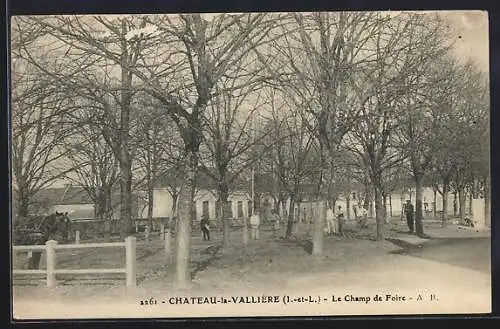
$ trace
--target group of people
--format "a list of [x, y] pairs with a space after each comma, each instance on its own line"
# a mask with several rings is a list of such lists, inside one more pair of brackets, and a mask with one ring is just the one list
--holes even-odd
[[[345, 216], [342, 208], [339, 204], [336, 211], [334, 211], [333, 207], [328, 207], [326, 213], [326, 222], [325, 233], [328, 235], [332, 235], [342, 231]], [[250, 235], [253, 240], [260, 240], [260, 231], [261, 219], [258, 211], [254, 211], [249, 220], [251, 230]], [[274, 210], [272, 210], [268, 218], [272, 224], [273, 232], [273, 237], [278, 237], [281, 226], [281, 219], [278, 213]], [[357, 222], [360, 227], [367, 227], [367, 211], [365, 207], [357, 207], [355, 204], [354, 211]], [[200, 223], [203, 239], [204, 240], [210, 240], [210, 227], [208, 218], [204, 215]]]
[[[260, 238], [260, 216], [258, 211], [256, 211], [250, 216], [251, 238], [255, 240], [259, 240]], [[273, 233], [273, 237], [277, 237], [280, 230], [281, 225], [280, 221], [281, 221], [280, 217], [276, 211], [272, 210], [270, 215], [267, 219], [272, 223]]]
[[[342, 207], [338, 206], [336, 212], [331, 205], [327, 208], [326, 215], [326, 222], [325, 233], [328, 235], [332, 235], [342, 231], [344, 223], [344, 213]], [[260, 240], [260, 226], [261, 222], [259, 212], [255, 211], [250, 217], [251, 238], [255, 240]], [[406, 217], [409, 233], [413, 233], [415, 228], [414, 207], [410, 200], [407, 200], [404, 206], [404, 212]], [[368, 212], [366, 207], [354, 205], [353, 208], [357, 224], [361, 228], [367, 227], [367, 218]], [[278, 213], [274, 210], [272, 210], [268, 220], [272, 223], [273, 231], [273, 237], [277, 237], [281, 226], [281, 219]], [[210, 240], [210, 227], [208, 218], [204, 216], [201, 221], [200, 224], [203, 237], [203, 240]], [[466, 218], [466, 225], [474, 226], [473, 222], [468, 218]]]
[[[344, 212], [340, 204], [335, 212], [332, 207], [328, 207], [326, 214], [326, 224], [325, 231], [327, 235], [332, 235], [338, 232], [343, 232], [343, 228], [345, 216]], [[359, 207], [355, 204], [353, 208], [357, 224], [361, 228], [367, 227], [367, 218], [368, 212], [365, 207]]]
[[343, 219], [344, 215], [342, 211], [341, 206], [338, 206], [338, 210], [336, 214], [333, 210], [332, 207], [328, 207], [326, 213], [326, 224], [325, 233], [328, 235], [332, 235], [337, 233], [339, 224], [341, 225], [343, 224], [340, 224]]
[[[251, 238], [255, 240], [260, 240], [260, 216], [258, 212], [254, 212], [250, 217], [249, 221], [251, 230]], [[210, 240], [210, 226], [209, 219], [205, 216], [203, 216], [200, 222], [200, 228], [203, 236], [203, 240], [208, 241]], [[273, 210], [270, 215], [269, 219], [272, 223], [273, 227], [273, 237], [277, 236], [280, 229], [280, 218], [278, 214]]]

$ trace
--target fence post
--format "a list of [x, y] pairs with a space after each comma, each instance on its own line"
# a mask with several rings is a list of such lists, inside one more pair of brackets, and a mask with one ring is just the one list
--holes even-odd
[[170, 247], [171, 241], [171, 235], [169, 230], [167, 229], [165, 232], [164, 246], [165, 258], [168, 260], [170, 258], [171, 252], [171, 245]]
[[131, 287], [136, 286], [136, 237], [132, 236], [128, 236], [125, 240], [126, 248], [126, 286]]
[[81, 231], [77, 230], [75, 232], [75, 238], [76, 244], [79, 244], [80, 242], [80, 232]]
[[55, 272], [56, 268], [56, 264], [57, 258], [56, 260], [55, 246], [57, 245], [57, 241], [53, 240], [50, 240], [46, 242], [46, 273], [47, 277], [46, 278], [48, 287], [55, 287], [57, 283], [56, 281]]
[[138, 223], [139, 222], [135, 221], [135, 232], [138, 233]]
[[165, 224], [162, 223], [161, 226], [161, 231], [160, 229], [161, 234], [160, 236], [161, 240], [164, 240], [165, 238]]

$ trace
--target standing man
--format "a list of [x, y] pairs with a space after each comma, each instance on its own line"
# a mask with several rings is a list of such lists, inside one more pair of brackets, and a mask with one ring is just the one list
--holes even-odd
[[327, 231], [327, 235], [331, 235], [335, 233], [335, 218], [332, 206], [330, 206], [329, 208], [328, 206], [326, 213]]
[[338, 228], [338, 233], [342, 235], [344, 235], [343, 229], [344, 223], [344, 213], [341, 206], [339, 204], [337, 212]]
[[358, 209], [359, 210], [357, 205], [355, 204], [354, 203], [353, 208], [354, 216], [357, 222], [358, 220], [359, 222], [358, 216], [359, 218], [359, 214], [358, 211], [359, 213]]
[[203, 240], [209, 241], [210, 239], [210, 230], [208, 218], [204, 215], [201, 220], [200, 223], [201, 229], [203, 236]]
[[405, 211], [407, 222], [408, 227], [409, 229], [409, 233], [413, 233], [414, 229], [414, 208], [410, 200], [407, 200], [407, 202], [405, 206]]
[[255, 211], [250, 218], [251, 231], [251, 235], [252, 239], [257, 240], [259, 240], [259, 234], [260, 218], [259, 213], [256, 211]]

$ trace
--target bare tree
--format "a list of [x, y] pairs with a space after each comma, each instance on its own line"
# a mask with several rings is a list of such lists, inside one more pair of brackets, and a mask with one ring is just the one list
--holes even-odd
[[430, 53], [423, 57], [421, 53], [415, 50], [426, 45], [428, 35], [422, 31], [423, 23], [420, 15], [401, 14], [395, 17], [379, 14], [373, 18], [373, 27], [365, 45], [369, 53], [364, 55], [371, 59], [359, 65], [360, 70], [351, 75], [354, 97], [351, 101], [352, 107], [356, 109], [356, 127], [346, 134], [349, 138], [348, 146], [351, 150], [359, 155], [366, 169], [370, 182], [374, 190], [376, 223], [377, 221], [377, 240], [384, 239], [383, 224], [385, 220], [384, 197], [385, 192], [383, 180], [383, 172], [402, 161], [394, 149], [391, 134], [401, 115], [403, 97], [410, 89], [403, 83], [407, 77], [419, 73], [426, 58], [430, 58], [434, 53]]
[[[321, 159], [316, 195], [318, 200], [326, 200], [327, 194], [324, 184], [331, 180], [331, 167], [343, 138], [352, 128], [361, 108], [352, 106], [353, 95], [356, 85], [353, 75], [360, 67], [373, 59], [363, 51], [378, 23], [370, 13], [336, 13], [291, 14], [289, 18], [289, 23], [283, 26], [288, 32], [275, 41], [272, 51], [274, 60], [266, 66], [278, 78], [279, 84], [289, 91], [290, 99], [294, 100], [310, 132], [318, 141]], [[313, 254], [320, 254], [322, 250], [323, 229], [326, 213], [324, 208], [322, 215], [316, 218], [313, 239]]]
[[405, 87], [407, 92], [401, 100], [400, 106], [404, 109], [398, 125], [398, 132], [399, 142], [404, 155], [408, 160], [416, 188], [415, 213], [415, 230], [418, 235], [424, 235], [422, 222], [423, 214], [422, 202], [423, 186], [423, 180], [431, 165], [432, 158], [435, 153], [435, 145], [433, 137], [433, 133], [438, 123], [437, 117], [440, 112], [439, 108], [434, 105], [432, 99], [440, 97], [434, 93], [433, 87], [434, 83], [432, 69], [435, 64], [436, 59], [446, 55], [451, 46], [446, 33], [446, 23], [437, 15], [416, 17], [414, 31], [410, 36], [409, 42], [411, 46], [408, 50], [416, 63], [415, 70], [401, 79], [401, 85]]
[[[75, 124], [75, 129], [71, 135], [66, 138], [65, 142], [65, 146], [68, 151], [65, 157], [69, 163], [69, 166], [74, 169], [66, 175], [66, 179], [74, 182], [83, 188], [91, 199], [95, 204], [95, 218], [103, 219], [110, 222], [113, 211], [112, 206], [112, 194], [118, 180], [118, 163], [113, 154], [111, 149], [102, 136], [100, 127], [92, 124]], [[109, 223], [105, 224], [105, 233], [109, 234]]]
[[[134, 114], [136, 124], [134, 128], [133, 140], [131, 142], [134, 146], [135, 152], [134, 156], [135, 164], [134, 176], [136, 177], [135, 188], [142, 188], [146, 191], [147, 211], [149, 226], [153, 228], [154, 193], [154, 189], [160, 179], [165, 184], [165, 178], [170, 172], [182, 164], [180, 138], [177, 133], [177, 129], [165, 110], [158, 104], [150, 99], [150, 95], [143, 95], [143, 101], [140, 101], [140, 107]], [[169, 191], [172, 196], [175, 206], [178, 183], [179, 179], [171, 179], [169, 183]], [[175, 209], [171, 209], [173, 214]]]
[[[72, 130], [64, 123], [64, 116], [74, 104], [73, 100], [58, 89], [58, 81], [44, 76], [42, 72], [21, 57], [25, 49], [32, 49], [38, 46], [36, 40], [30, 39], [31, 42], [21, 39], [16, 41], [17, 48], [13, 50], [12, 71], [11, 117], [12, 127], [12, 154], [13, 186], [16, 193], [16, 207], [17, 215], [25, 217], [29, 213], [33, 197], [39, 190], [49, 186], [71, 169], [63, 168], [61, 161], [67, 152], [64, 147], [63, 140]], [[40, 60], [48, 67], [58, 67], [55, 63], [41, 55]], [[18, 36], [25, 36], [23, 26], [19, 25]]]
[[235, 90], [262, 80], [260, 75], [253, 75], [243, 70], [231, 70], [239, 67], [255, 46], [261, 44], [275, 23], [264, 14], [207, 15], [193, 14], [192, 15], [162, 16], [154, 20], [155, 27], [169, 39], [174, 52], [166, 52], [161, 65], [155, 64], [155, 57], [150, 58], [143, 72], [136, 75], [147, 84], [148, 92], [160, 101], [178, 127], [184, 146], [184, 153], [187, 168], [185, 180], [179, 196], [179, 212], [176, 264], [176, 285], [185, 287], [189, 281], [188, 265], [190, 254], [190, 235], [194, 194], [196, 185], [195, 180], [199, 165], [199, 150], [203, 139], [202, 126], [207, 107], [214, 94], [214, 86], [226, 75], [246, 77], [240, 86], [234, 87]]
[[[110, 17], [100, 16], [91, 17], [71, 16], [57, 16], [55, 17], [37, 17], [21, 18], [27, 24], [32, 24], [41, 27], [51, 38], [48, 44], [52, 49], [51, 55], [64, 65], [65, 70], [58, 72], [44, 67], [32, 56], [26, 56], [42, 72], [58, 80], [65, 86], [64, 90], [96, 103], [101, 113], [95, 118], [101, 122], [103, 135], [119, 162], [120, 170], [120, 209], [122, 225], [120, 233], [122, 237], [132, 231], [131, 211], [132, 207], [132, 158], [130, 150], [130, 121], [134, 94], [137, 89], [133, 77], [141, 55], [150, 45], [149, 41], [154, 40], [147, 28], [145, 17], [117, 16]], [[113, 109], [118, 109], [118, 114]]]
[[280, 201], [286, 208], [285, 197], [288, 197], [288, 207], [287, 211], [282, 213], [287, 214], [287, 225], [285, 234], [285, 238], [291, 238], [293, 230], [294, 216], [294, 211], [296, 203], [301, 201], [301, 186], [307, 178], [311, 177], [317, 170], [316, 162], [314, 160], [313, 151], [316, 145], [316, 139], [311, 135], [301, 117], [294, 115], [296, 111], [290, 110], [291, 105], [285, 100], [287, 96], [272, 89], [269, 93], [271, 109], [270, 117], [266, 129], [271, 132], [264, 141], [267, 149], [264, 153], [266, 158], [270, 159], [271, 163], [271, 170], [279, 183]]
[[[265, 105], [266, 101], [262, 94], [260, 85], [254, 84], [235, 89], [238, 79], [230, 79], [221, 80], [220, 85], [215, 87], [216, 92], [207, 109], [203, 123], [204, 129], [203, 145], [209, 152], [204, 162], [203, 156], [200, 160], [206, 174], [216, 182], [218, 193], [218, 214], [223, 225], [223, 247], [227, 247], [229, 243], [230, 223], [227, 213], [229, 193], [242, 178], [245, 171], [258, 159], [258, 155], [250, 151], [256, 145], [261, 144], [261, 139], [270, 133], [259, 129], [255, 129], [254, 123]], [[219, 88], [225, 90], [219, 92]]]
[[[456, 94], [457, 100], [454, 107], [455, 117], [452, 121], [457, 132], [456, 137], [452, 142], [451, 147], [455, 146], [456, 151], [453, 155], [452, 161], [456, 164], [452, 184], [458, 193], [459, 203], [459, 213], [460, 219], [463, 223], [465, 217], [466, 189], [469, 186], [471, 197], [477, 196], [477, 183], [481, 180], [488, 189], [488, 184], [484, 182], [489, 181], [489, 143], [488, 122], [489, 124], [488, 82], [484, 75], [474, 62], [468, 61], [461, 66], [460, 75], [455, 78], [459, 80], [461, 85]], [[485, 203], [490, 202], [485, 192]], [[485, 207], [490, 208], [486, 204]]]

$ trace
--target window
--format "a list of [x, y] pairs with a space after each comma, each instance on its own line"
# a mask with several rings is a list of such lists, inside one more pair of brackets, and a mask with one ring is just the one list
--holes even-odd
[[232, 218], [234, 217], [233, 212], [232, 201], [228, 201], [226, 204], [226, 218]]
[[242, 218], [243, 216], [243, 203], [242, 201], [238, 201], [237, 204], [237, 210], [238, 218]]
[[248, 217], [252, 216], [253, 207], [252, 206], [252, 201], [248, 201]]
[[207, 217], [205, 218], [210, 218], [209, 213], [209, 201], [203, 201], [202, 206], [202, 212], [203, 216]]

